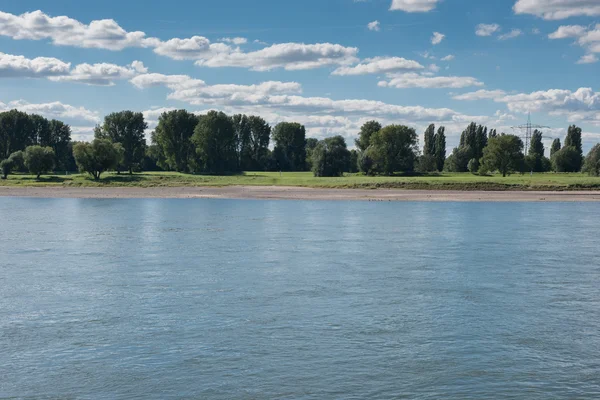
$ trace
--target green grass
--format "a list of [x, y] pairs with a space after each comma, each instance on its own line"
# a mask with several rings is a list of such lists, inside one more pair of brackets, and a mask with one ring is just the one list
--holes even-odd
[[10, 175], [8, 179], [0, 181], [0, 186], [45, 186], [86, 187], [167, 187], [200, 186], [256, 185], [269, 186], [296, 186], [322, 188], [367, 188], [371, 189], [386, 188], [440, 190], [600, 190], [600, 179], [582, 174], [557, 174], [551, 173], [526, 175], [514, 174], [504, 178], [500, 175], [488, 176], [476, 176], [469, 173], [449, 173], [419, 176], [370, 177], [358, 174], [351, 174], [338, 178], [316, 178], [309, 172], [286, 172], [282, 174], [270, 172], [248, 172], [238, 175], [221, 176], [203, 175], [193, 175], [170, 172], [147, 172], [132, 175], [111, 173], [103, 174], [101, 181], [95, 181], [87, 175], [80, 174], [64, 175], [44, 175], [38, 182], [33, 175]]

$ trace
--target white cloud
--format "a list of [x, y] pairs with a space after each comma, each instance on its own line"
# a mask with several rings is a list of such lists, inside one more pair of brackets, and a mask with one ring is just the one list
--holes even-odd
[[380, 22], [377, 20], [370, 22], [367, 26], [369, 30], [374, 31], [379, 31], [381, 30], [380, 26]]
[[392, 0], [392, 3], [390, 7], [392, 11], [398, 10], [411, 13], [416, 12], [428, 12], [434, 10], [440, 0]]
[[594, 54], [589, 54], [582, 56], [577, 62], [577, 64], [588, 64], [595, 63], [599, 61], [597, 56]]
[[325, 115], [380, 118], [404, 119], [410, 121], [444, 121], [457, 119], [462, 115], [448, 108], [437, 109], [418, 106], [404, 106], [389, 104], [379, 101], [357, 99], [335, 100], [324, 97], [306, 97], [295, 94], [301, 92], [301, 86], [294, 82], [265, 82], [254, 85], [208, 85], [203, 81], [183, 75], [174, 76], [155, 74], [139, 75], [131, 80], [132, 84], [140, 88], [146, 88], [158, 86], [165, 86], [171, 90], [167, 98], [181, 101], [198, 106], [214, 106], [221, 109], [229, 107], [230, 112], [252, 112], [266, 115], [270, 113], [283, 113], [287, 115]]
[[530, 14], [548, 20], [559, 20], [577, 16], [600, 16], [600, 3], [596, 0], [517, 0], [513, 8], [515, 14]]
[[51, 17], [38, 10], [20, 15], [15, 15], [8, 13], [0, 12], [0, 35], [7, 36], [17, 40], [36, 40], [49, 39], [53, 44], [89, 48], [99, 48], [111, 50], [120, 50], [130, 47], [152, 47], [158, 39], [147, 38], [144, 32], [128, 32], [111, 19], [97, 20], [93, 21], [88, 25], [65, 16]]
[[148, 72], [142, 62], [136, 61], [125, 67], [107, 63], [91, 64], [80, 64], [71, 69], [71, 64], [55, 58], [40, 57], [32, 59], [29, 59], [23, 56], [0, 53], [0, 78], [12, 77], [13, 78], [45, 78], [55, 81], [67, 81], [83, 83], [91, 85], [114, 85], [114, 80], [125, 79], [129, 79], [139, 74]]
[[574, 38], [582, 36], [587, 30], [587, 28], [583, 26], [579, 25], [571, 25], [567, 26], [561, 26], [554, 32], [547, 36], [551, 39], [557, 39]]
[[39, 40], [48, 39], [55, 45], [105, 49], [115, 51], [133, 47], [152, 48], [155, 53], [178, 60], [196, 60], [197, 65], [212, 67], [241, 67], [261, 71], [277, 68], [284, 68], [290, 70], [310, 69], [333, 65], [346, 65], [356, 62], [357, 48], [328, 43], [307, 44], [301, 43], [286, 43], [276, 44], [257, 51], [247, 53], [232, 45], [238, 45], [246, 42], [246, 38], [225, 38], [221, 42], [213, 43], [203, 36], [194, 36], [190, 38], [173, 38], [165, 41], [152, 37], [147, 37], [143, 31], [128, 32], [112, 19], [96, 20], [86, 24], [65, 16], [52, 17], [38, 10], [20, 15], [0, 12], [0, 35], [10, 37], [16, 40]]
[[444, 76], [432, 76], [420, 75], [416, 73], [405, 73], [392, 75], [390, 81], [379, 81], [378, 86], [383, 87], [406, 88], [461, 88], [475, 86], [483, 86], [483, 83], [472, 77]]
[[525, 113], [530, 112], [546, 112], [552, 115], [565, 115], [570, 122], [576, 122], [587, 121], [596, 124], [600, 122], [600, 93], [594, 91], [590, 88], [580, 88], [575, 91], [556, 89], [552, 89], [544, 91], [538, 91], [530, 93], [508, 94], [501, 90], [491, 91], [482, 91], [467, 93], [453, 97], [453, 99], [460, 100], [473, 100], [489, 99], [499, 103], [505, 103], [511, 112]]
[[377, 57], [375, 58], [365, 59], [359, 64], [352, 66], [348, 66], [340, 67], [332, 72], [333, 75], [339, 75], [343, 76], [350, 75], [355, 75], [374, 74], [395, 72], [403, 70], [417, 70], [425, 68], [421, 64], [415, 61], [406, 59], [399, 57]]
[[26, 77], [37, 78], [54, 76], [68, 74], [70, 69], [70, 63], [66, 63], [56, 58], [40, 57], [29, 59], [21, 56], [6, 54], [0, 52], [0, 77]]
[[6, 104], [0, 102], [0, 111], [4, 111], [12, 109], [17, 109], [24, 112], [42, 115], [51, 118], [58, 118], [83, 121], [94, 122], [96, 123], [100, 121], [99, 113], [91, 111], [83, 107], [76, 107], [56, 101], [57, 102], [43, 103], [37, 104], [28, 102], [23, 100], [18, 100], [16, 101], [12, 101]]
[[440, 44], [443, 40], [445, 37], [445, 35], [438, 32], [434, 32], [432, 37], [431, 39], [431, 43], [434, 45]]
[[456, 100], [472, 101], [489, 99], [494, 100], [502, 97], [506, 95], [506, 92], [499, 90], [479, 90], [477, 91], [453, 96], [452, 98]]
[[442, 58], [441, 57], [441, 61], [451, 61], [455, 59], [455, 56], [453, 55], [448, 55], [446, 56]]
[[490, 36], [492, 35], [501, 29], [500, 25], [496, 24], [478, 24], [476, 28], [476, 35], [479, 36]]
[[194, 60], [202, 58], [209, 58], [221, 53], [229, 53], [234, 51], [230, 46], [220, 43], [212, 44], [207, 38], [199, 36], [192, 36], [194, 37], [182, 39], [180, 38], [175, 38], [162, 42], [158, 43], [154, 50], [155, 53], [177, 60]]
[[498, 38], [500, 40], [506, 40], [515, 38], [520, 36], [523, 34], [522, 30], [518, 29], [512, 29], [511, 31], [505, 34], [499, 35]]
[[227, 43], [231, 43], [237, 45], [242, 45], [247, 43], [249, 41], [245, 38], [241, 37], [235, 37], [233, 38], [221, 38], [220, 41]]
[[580, 59], [578, 63], [588, 63], [595, 62], [596, 57], [591, 53], [600, 53], [600, 24], [598, 24], [594, 27], [586, 27], [578, 25], [561, 26], [554, 32], [549, 35], [549, 39], [556, 39], [575, 38], [578, 45], [585, 49], [589, 53]]
[[237, 51], [233, 52], [221, 52], [209, 58], [196, 61], [196, 65], [208, 67], [243, 67], [258, 71], [266, 71], [278, 68], [283, 68], [287, 70], [303, 70], [335, 65], [348, 65], [358, 61], [357, 57], [358, 49], [354, 47], [345, 47], [338, 44], [324, 43], [314, 44], [284, 43], [273, 45], [257, 51], [245, 53]]
[[129, 79], [139, 74], [147, 73], [147, 68], [139, 61], [135, 61], [130, 65], [125, 67], [107, 63], [89, 64], [78, 64], [68, 75], [52, 77], [48, 78], [54, 81], [65, 81], [82, 83], [90, 85], [109, 86], [113, 86], [115, 80]]
[[418, 54], [420, 55], [420, 56], [426, 59], [436, 60], [436, 57], [432, 54], [426, 51]]

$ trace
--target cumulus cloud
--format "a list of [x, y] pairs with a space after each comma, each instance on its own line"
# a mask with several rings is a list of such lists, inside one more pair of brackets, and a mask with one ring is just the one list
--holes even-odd
[[500, 40], [506, 40], [515, 38], [520, 36], [523, 34], [522, 30], [518, 29], [513, 29], [509, 32], [498, 36], [499, 41]]
[[338, 69], [334, 70], [332, 74], [341, 76], [389, 73], [405, 70], [419, 70], [424, 68], [424, 66], [415, 61], [399, 57], [376, 57], [363, 60], [362, 62], [356, 65], [352, 66], [339, 67]]
[[438, 32], [434, 32], [432, 37], [431, 39], [431, 43], [434, 45], [440, 44], [442, 42], [445, 37], [445, 35], [441, 33]]
[[113, 85], [115, 80], [125, 79], [129, 79], [139, 74], [147, 73], [147, 69], [141, 61], [135, 61], [127, 66], [121, 66], [107, 63], [91, 64], [80, 64], [71, 69], [71, 64], [55, 58], [40, 57], [32, 59], [29, 59], [23, 56], [0, 53], [0, 78], [46, 78], [55, 81], [68, 81], [82, 83], [92, 85], [104, 85], [108, 86]]
[[476, 28], [476, 32], [475, 32], [477, 36], [481, 36], [483, 37], [492, 35], [501, 29], [500, 25], [496, 24], [478, 24]]
[[547, 36], [551, 39], [557, 39], [574, 38], [582, 36], [587, 30], [587, 28], [583, 26], [579, 25], [571, 25], [567, 26], [561, 26], [554, 32]]
[[578, 64], [593, 63], [597, 61], [597, 57], [593, 53], [600, 53], [600, 24], [598, 24], [594, 27], [586, 27], [579, 25], [560, 26], [557, 30], [549, 35], [549, 39], [565, 39], [572, 38], [576, 39], [576, 44], [587, 50], [588, 54], [583, 56], [578, 62]]
[[198, 106], [232, 107], [238, 112], [242, 110], [264, 114], [271, 112], [298, 115], [329, 115], [362, 118], [383, 118], [402, 119], [410, 121], [441, 121], [452, 120], [462, 115], [453, 110], [445, 108], [427, 108], [420, 106], [405, 106], [389, 104], [379, 101], [356, 99], [336, 100], [325, 97], [305, 97], [297, 94], [301, 92], [301, 86], [294, 82], [265, 82], [254, 85], [209, 85], [202, 81], [183, 75], [146, 74], [135, 77], [131, 81], [136, 87], [143, 88], [166, 86], [170, 91], [167, 98], [181, 101]]
[[42, 115], [51, 118], [59, 118], [72, 120], [93, 122], [96, 123], [100, 121], [99, 113], [91, 111], [83, 107], [76, 107], [56, 101], [56, 102], [34, 104], [23, 100], [18, 100], [5, 103], [0, 103], [0, 111], [6, 111], [12, 109], [17, 109], [24, 112]]
[[594, 54], [589, 54], [582, 56], [577, 62], [577, 64], [589, 64], [598, 62], [598, 57]]
[[455, 59], [455, 56], [453, 55], [448, 55], [446, 56], [442, 58], [441, 57], [441, 61], [451, 61]]
[[129, 79], [139, 74], [147, 73], [147, 68], [139, 61], [135, 61], [130, 65], [125, 67], [107, 63], [89, 64], [79, 64], [71, 71], [67, 75], [52, 77], [48, 78], [54, 81], [65, 81], [82, 83], [90, 85], [107, 86], [113, 86], [115, 80]]
[[111, 50], [120, 50], [130, 47], [151, 47], [159, 40], [152, 38], [147, 38], [144, 32], [129, 32], [124, 29], [115, 21], [111, 19], [98, 20], [92, 21], [89, 25], [65, 16], [51, 17], [39, 10], [18, 15], [0, 12], [0, 35], [7, 36], [17, 40], [36, 40], [49, 39], [53, 44], [89, 48], [99, 48]]
[[387, 81], [379, 81], [378, 86], [382, 87], [405, 88], [461, 88], [475, 86], [483, 86], [483, 83], [472, 77], [446, 76], [430, 76], [414, 73], [404, 73], [402, 74], [395, 74], [390, 76], [391, 79]]
[[231, 43], [237, 45], [242, 45], [247, 43], [249, 41], [245, 38], [241, 37], [235, 37], [233, 38], [221, 38], [220, 41], [227, 43]]
[[428, 12], [434, 10], [440, 0], [392, 0], [392, 3], [390, 7], [392, 11], [398, 10], [411, 13], [418, 12]]
[[494, 100], [502, 97], [506, 95], [506, 92], [499, 90], [477, 90], [479, 91], [471, 92], [467, 93], [453, 96], [453, 99], [458, 100], [470, 101], [483, 100], [487, 99]]
[[16, 40], [40, 40], [47, 39], [56, 45], [104, 49], [116, 51], [134, 47], [151, 48], [157, 54], [178, 60], [196, 60], [196, 65], [210, 67], [242, 67], [264, 72], [276, 68], [284, 68], [290, 70], [310, 69], [333, 65], [346, 65], [356, 62], [357, 48], [328, 43], [307, 44], [301, 43], [281, 43], [252, 52], [244, 52], [237, 46], [248, 42], [245, 38], [224, 38], [219, 42], [213, 43], [203, 36], [195, 36], [188, 38], [172, 38], [164, 41], [153, 37], [148, 37], [143, 31], [128, 32], [115, 21], [110, 19], [92, 21], [87, 24], [65, 16], [51, 17], [40, 10], [20, 15], [0, 12], [0, 35], [10, 37]]
[[537, 16], [547, 20], [559, 20], [577, 16], [600, 16], [600, 3], [596, 0], [518, 0], [513, 7], [515, 14], [528, 14]]
[[528, 112], [546, 112], [552, 115], [566, 115], [569, 121], [575, 122], [582, 121], [588, 121], [594, 123], [600, 122], [600, 93], [594, 91], [590, 88], [580, 88], [575, 91], [558, 89], [552, 89], [544, 91], [538, 91], [530, 93], [508, 94], [501, 90], [491, 91], [480, 91], [462, 94], [452, 97], [457, 100], [476, 100], [489, 99], [499, 103], [505, 103], [511, 112], [527, 113]]
[[374, 31], [380, 31], [380, 22], [376, 20], [371, 22], [367, 24], [367, 26], [369, 30]]
[[260, 50], [246, 53], [238, 51], [230, 52], [220, 52], [209, 58], [197, 60], [195, 65], [207, 67], [242, 67], [257, 71], [266, 71], [278, 68], [283, 68], [287, 70], [303, 70], [335, 65], [348, 65], [358, 61], [357, 57], [358, 49], [354, 47], [345, 47], [338, 44], [325, 43], [313, 44], [291, 43], [284, 43], [270, 46]]
[[0, 52], [0, 77], [17, 77], [40, 78], [68, 74], [72, 64], [67, 63], [55, 58], [43, 57], [38, 57], [33, 59], [29, 59], [23, 56], [6, 54]]

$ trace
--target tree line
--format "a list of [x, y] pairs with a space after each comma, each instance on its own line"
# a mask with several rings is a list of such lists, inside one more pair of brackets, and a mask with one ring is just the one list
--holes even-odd
[[0, 165], [4, 178], [13, 171], [31, 172], [37, 176], [50, 171], [80, 171], [89, 173], [94, 179], [100, 179], [101, 174], [110, 170], [132, 172], [160, 170], [188, 173], [226, 174], [244, 171], [312, 171], [315, 176], [342, 176], [345, 172], [390, 175], [397, 173], [471, 172], [476, 174], [526, 172], [577, 172], [582, 170], [594, 175], [600, 174], [600, 146], [595, 146], [587, 158], [583, 158], [581, 129], [574, 125], [570, 126], [563, 146], [558, 138], [552, 144], [549, 158], [545, 156], [542, 131], [534, 131], [529, 149], [524, 149], [523, 141], [515, 135], [508, 135], [471, 122], [461, 134], [459, 145], [447, 156], [445, 127], [432, 124], [425, 130], [422, 151], [416, 129], [402, 125], [382, 126], [378, 121], [368, 121], [361, 128], [354, 149], [349, 149], [344, 138], [338, 135], [321, 140], [306, 137], [306, 127], [296, 122], [281, 122], [273, 128], [260, 116], [238, 114], [230, 116], [222, 112], [212, 111], [199, 116], [184, 110], [173, 110], [161, 114], [147, 144], [145, 136], [148, 126], [141, 112], [123, 111], [110, 114], [95, 128], [93, 142], [72, 142], [70, 125], [37, 115], [11, 110], [0, 114]]

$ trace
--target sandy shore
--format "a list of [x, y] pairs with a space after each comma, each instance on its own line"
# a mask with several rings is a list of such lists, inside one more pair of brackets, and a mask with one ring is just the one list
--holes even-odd
[[484, 201], [507, 202], [600, 202], [600, 191], [553, 192], [549, 191], [509, 191], [495, 192], [473, 191], [439, 191], [384, 189], [373, 190], [365, 189], [323, 189], [296, 187], [253, 186], [229, 186], [227, 187], [165, 187], [145, 188], [123, 187], [87, 188], [53, 187], [0, 187], [0, 196], [19, 197], [62, 198], [212, 198], [235, 199], [317, 200], [348, 200], [371, 201], [458, 201], [473, 202]]

